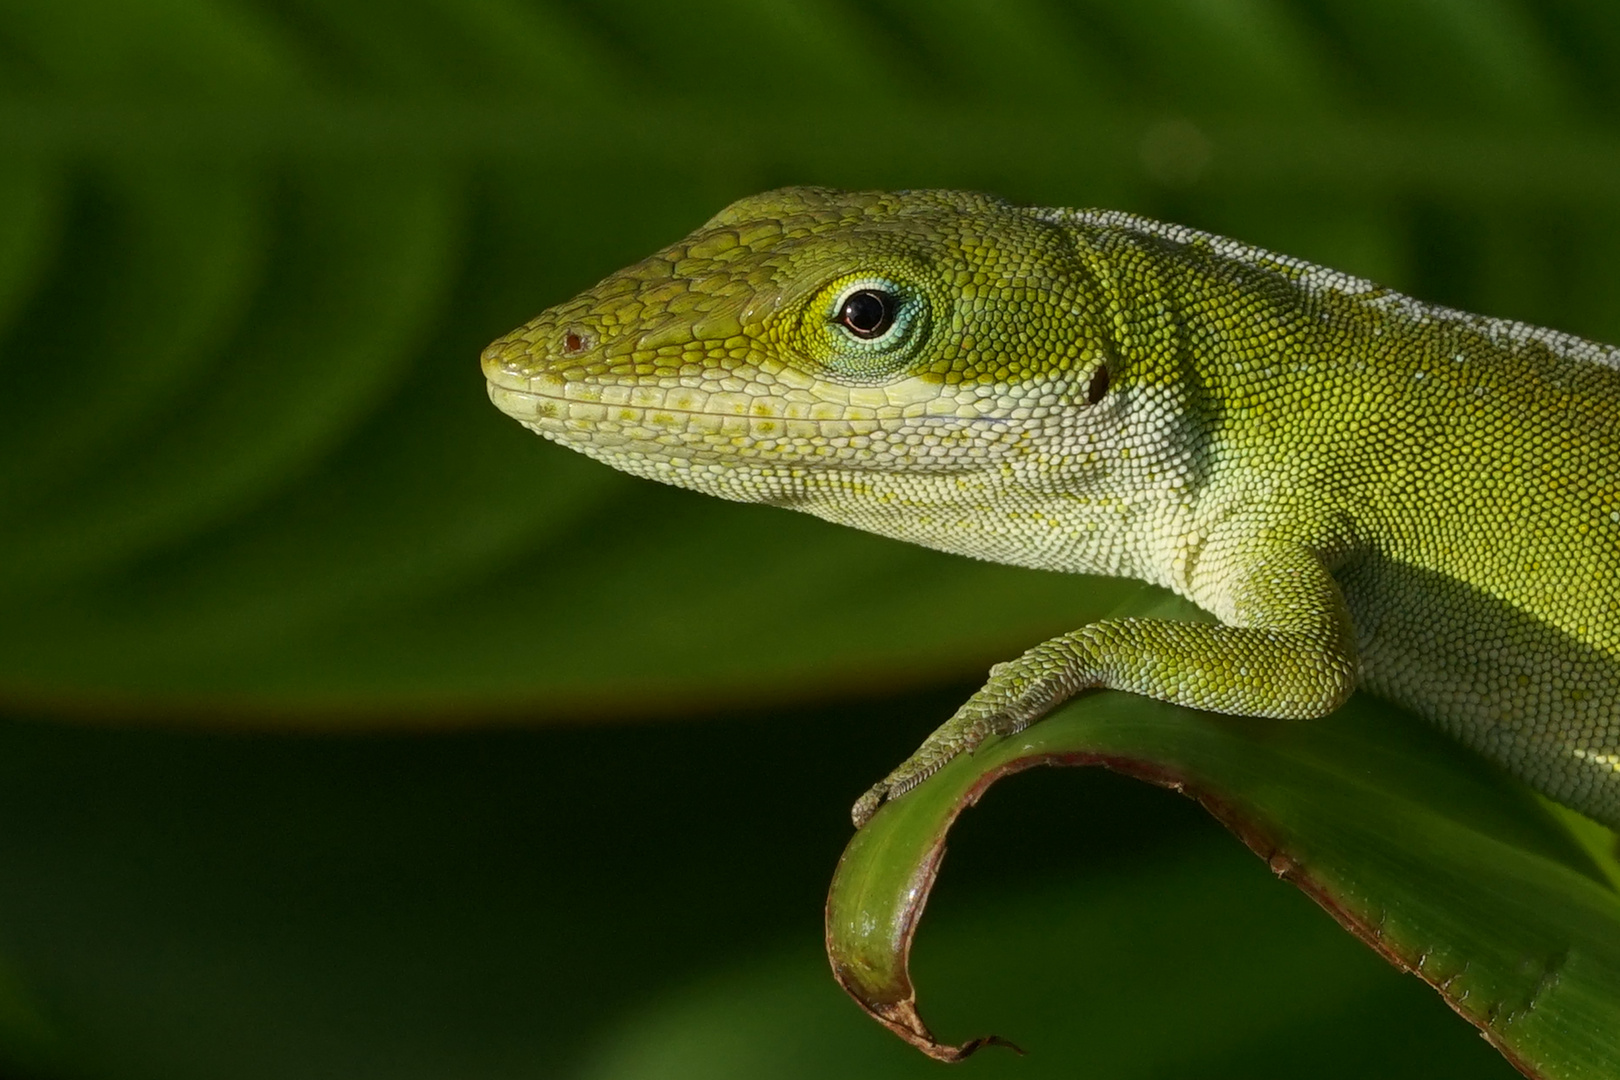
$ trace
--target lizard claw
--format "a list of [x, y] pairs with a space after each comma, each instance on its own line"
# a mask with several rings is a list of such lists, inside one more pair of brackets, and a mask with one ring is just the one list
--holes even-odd
[[869, 789], [853, 806], [851, 816], [857, 830], [869, 822], [883, 804], [899, 798], [916, 787], [941, 767], [947, 759], [932, 761], [925, 758], [919, 762], [916, 754], [881, 782]]
[[888, 799], [889, 791], [886, 783], [880, 783], [867, 791], [854, 805], [851, 812], [852, 821], [857, 829], [862, 828]]

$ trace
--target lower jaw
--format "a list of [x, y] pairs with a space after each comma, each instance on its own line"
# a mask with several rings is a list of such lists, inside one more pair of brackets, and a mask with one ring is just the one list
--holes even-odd
[[[653, 470], [687, 471], [702, 469], [780, 478], [845, 473], [892, 473], [916, 470], [931, 473], [974, 473], [990, 463], [977, 455], [966, 455], [954, 465], [938, 460], [921, 460], [880, 444], [874, 449], [829, 446], [825, 443], [798, 443], [780, 433], [783, 420], [636, 408], [639, 418], [612, 415], [632, 407], [572, 400], [502, 387], [491, 382], [488, 396], [501, 411], [542, 437], [636, 475], [650, 475]], [[646, 424], [644, 417], [661, 414], [687, 418], [685, 423], [658, 427]], [[579, 416], [576, 411], [582, 406], [599, 415]], [[754, 429], [764, 423], [775, 429], [764, 433]], [[850, 437], [841, 432], [821, 438]]]

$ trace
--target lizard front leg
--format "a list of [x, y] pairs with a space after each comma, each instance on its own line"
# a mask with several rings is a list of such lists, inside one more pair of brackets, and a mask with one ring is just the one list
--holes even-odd
[[857, 827], [866, 823], [882, 803], [905, 794], [961, 752], [971, 752], [989, 737], [1018, 732], [1082, 689], [1115, 688], [1210, 711], [1245, 715], [1303, 719], [1320, 717], [1336, 709], [1354, 689], [1357, 669], [1354, 630], [1341, 594], [1321, 556], [1304, 544], [1238, 542], [1208, 548], [1201, 562], [1205, 569], [1203, 600], [1224, 623], [1215, 625], [1156, 619], [1116, 619], [1095, 623], [1041, 643], [1015, 660], [992, 667], [989, 680], [907, 760], [859, 799], [851, 813]]

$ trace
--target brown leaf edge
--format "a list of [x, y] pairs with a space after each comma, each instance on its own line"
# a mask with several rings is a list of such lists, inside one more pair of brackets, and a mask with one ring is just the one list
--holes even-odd
[[[1285, 850], [1275, 835], [1241, 812], [1237, 804], [1181, 773], [1159, 763], [1118, 755], [1077, 752], [1039, 754], [1010, 761], [985, 771], [958, 802], [937, 833], [929, 852], [913, 871], [899, 944], [899, 980], [889, 988], [868, 984], [852, 966], [839, 963], [833, 948], [832, 890], [825, 911], [828, 955], [837, 983], [873, 1019], [928, 1056], [943, 1062], [960, 1062], [987, 1045], [1004, 1046], [1024, 1055], [1019, 1046], [996, 1034], [953, 1044], [939, 1041], [919, 1015], [909, 969], [911, 944], [944, 857], [947, 835], [962, 811], [972, 806], [1000, 779], [1037, 766], [1100, 767], [1173, 791], [1193, 799], [1262, 859], [1276, 876], [1300, 889], [1345, 928], [1401, 972], [1415, 975], [1438, 992], [1447, 1005], [1479, 1030], [1484, 1039], [1521, 1073], [1532, 1080], [1545, 1079], [1498, 1038], [1487, 1021], [1470, 1012], [1448, 992], [1453, 978], [1434, 978], [1422, 970], [1423, 956], [1408, 957], [1383, 938], [1380, 928], [1357, 915], [1334, 899], [1326, 885]], [[833, 877], [842, 872], [848, 846]]]

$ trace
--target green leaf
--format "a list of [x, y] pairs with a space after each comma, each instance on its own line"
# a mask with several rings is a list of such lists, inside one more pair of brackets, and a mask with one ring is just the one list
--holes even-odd
[[[934, 1009], [956, 1024], [994, 1022], [1016, 1036], [1027, 1055], [987, 1048], [968, 1066], [972, 1076], [1029, 1080], [1081, 1076], [1128, 1080], [1183, 1076], [1214, 1080], [1272, 1077], [1505, 1080], [1515, 1072], [1418, 983], [1395, 974], [1224, 837], [1211, 835], [1108, 874], [1069, 871], [1065, 878], [955, 901], [927, 926], [918, 962], [931, 988]], [[782, 947], [666, 993], [598, 1037], [580, 1080], [810, 1080], [847, 1074], [879, 1080], [942, 1076], [941, 1067], [859, 1017], [828, 979], [824, 959], [799, 947]]]
[[910, 944], [943, 855], [946, 834], [959, 813], [1002, 776], [1040, 764], [1100, 765], [1177, 790], [1199, 801], [1269, 864], [1392, 963], [1421, 977], [1525, 1073], [1539, 1077], [1607, 1077], [1620, 1053], [1620, 902], [1611, 856], [1599, 856], [1529, 791], [1400, 710], [1360, 697], [1323, 722], [1294, 722], [1222, 717], [1115, 693], [1084, 695], [1030, 729], [956, 760], [908, 796], [886, 806], [850, 841], [831, 888], [827, 914], [828, 951], [840, 982], [876, 1019], [929, 1055], [955, 1061], [980, 1045], [940, 1043], [920, 1018], [908, 969]]

